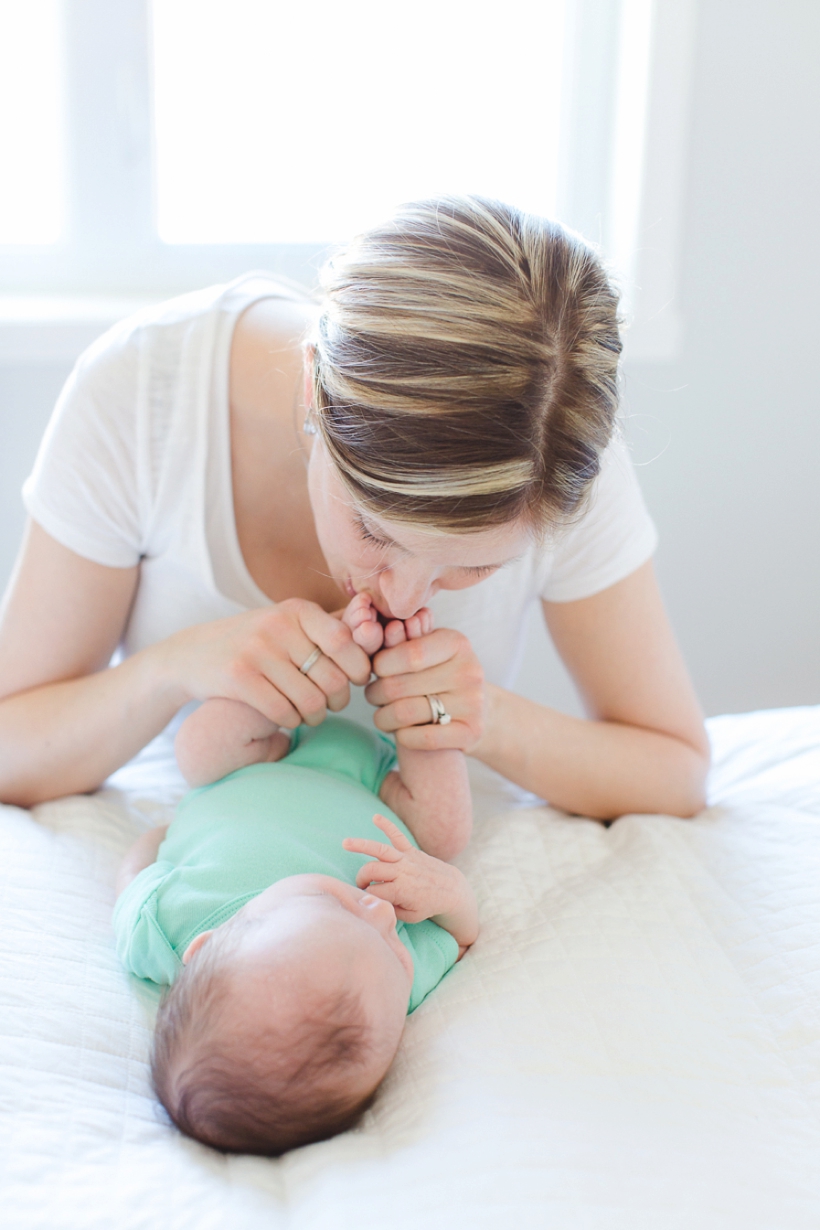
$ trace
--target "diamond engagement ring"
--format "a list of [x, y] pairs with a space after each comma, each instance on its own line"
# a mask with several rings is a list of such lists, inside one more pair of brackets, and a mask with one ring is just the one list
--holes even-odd
[[432, 720], [431, 724], [437, 724], [446, 725], [450, 723], [452, 719], [450, 714], [446, 710], [442, 701], [437, 695], [427, 695], [427, 699], [432, 713]]
[[302, 674], [307, 675], [310, 670], [322, 655], [321, 650], [317, 645], [299, 669]]

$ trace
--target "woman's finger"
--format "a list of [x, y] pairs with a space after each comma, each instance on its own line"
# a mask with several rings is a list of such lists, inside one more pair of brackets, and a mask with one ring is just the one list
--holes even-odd
[[311, 679], [294, 666], [294, 662], [272, 657], [259, 663], [262, 675], [292, 704], [300, 716], [300, 720], [312, 726], [320, 724], [326, 716], [327, 698], [322, 689]]
[[[414, 696], [391, 704], [387, 704], [377, 709], [373, 720], [378, 729], [385, 733], [392, 733], [405, 727], [432, 724], [432, 710], [427, 696]], [[450, 697], [444, 692], [437, 693], [453, 721], [462, 716], [456, 696]]]
[[480, 664], [465, 656], [418, 672], [377, 678], [371, 681], [365, 689], [365, 697], [372, 705], [383, 705], [410, 696], [419, 696], [481, 688], [483, 684], [483, 675]]
[[363, 685], [369, 680], [371, 672], [370, 658], [353, 640], [351, 631], [347, 626], [324, 611], [314, 603], [296, 599], [288, 601], [293, 605], [301, 627], [310, 642], [321, 650], [323, 654], [336, 664], [350, 681], [358, 685]]
[[262, 674], [255, 670], [247, 670], [242, 672], [234, 672], [231, 699], [241, 700], [256, 709], [276, 725], [289, 729], [294, 729], [302, 723], [302, 716], [285, 694]]
[[475, 746], [478, 740], [472, 727], [467, 723], [454, 721], [447, 725], [433, 724], [404, 727], [396, 731], [396, 742], [409, 749], [429, 751], [447, 749], [455, 749], [468, 752]]
[[373, 658], [373, 669], [377, 676], [384, 677], [419, 672], [439, 665], [453, 658], [469, 644], [466, 638], [460, 633], [452, 629], [441, 628], [417, 639], [407, 640], [392, 648], [383, 649]]
[[345, 708], [350, 700], [350, 685], [347, 677], [341, 669], [329, 658], [323, 653], [307, 673], [307, 677], [319, 687], [326, 698], [327, 708], [333, 712], [337, 712]]

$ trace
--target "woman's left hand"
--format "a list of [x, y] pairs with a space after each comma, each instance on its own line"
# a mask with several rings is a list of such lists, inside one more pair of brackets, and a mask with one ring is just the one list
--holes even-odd
[[[442, 627], [425, 635], [382, 650], [373, 658], [373, 671], [378, 677], [364, 689], [367, 700], [378, 708], [373, 720], [377, 728], [386, 733], [395, 733], [397, 742], [406, 747], [424, 750], [455, 748], [469, 753], [483, 735], [486, 699], [483, 669], [468, 639], [462, 633]], [[448, 724], [433, 724], [429, 695], [437, 696], [452, 719]]]

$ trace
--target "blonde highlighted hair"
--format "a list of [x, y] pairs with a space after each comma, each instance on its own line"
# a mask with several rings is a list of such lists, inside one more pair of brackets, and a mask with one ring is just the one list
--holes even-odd
[[582, 508], [613, 430], [617, 404], [617, 365], [621, 349], [615, 293], [595, 252], [556, 223], [478, 197], [448, 197], [407, 204], [386, 224], [356, 238], [327, 264], [322, 277], [324, 302], [313, 349], [313, 420], [348, 490], [362, 507], [376, 515], [451, 532], [469, 532], [523, 518], [539, 531], [573, 516]]

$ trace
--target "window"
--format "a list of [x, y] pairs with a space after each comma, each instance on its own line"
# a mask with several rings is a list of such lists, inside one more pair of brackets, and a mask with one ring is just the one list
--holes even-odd
[[329, 244], [380, 218], [394, 202], [443, 190], [477, 191], [562, 218], [602, 246], [628, 276], [642, 200], [644, 135], [650, 50], [694, 0], [504, 0], [492, 8], [458, 0], [317, 0], [308, 8], [263, 0], [0, 0], [0, 157], [6, 182], [0, 197], [0, 281], [5, 295], [156, 295], [202, 285], [259, 266], [308, 282]]
[[0, 127], [0, 165], [3, 169], [4, 188], [0, 194], [0, 244], [51, 244], [60, 239], [65, 226], [64, 137], [62, 126], [63, 105], [61, 5], [58, 0], [26, 0], [25, 4], [2, 0], [0, 7], [0, 116], [5, 117]]
[[473, 191], [509, 200], [540, 213], [555, 213], [564, 39], [564, 0], [506, 0], [502, 21], [494, 8], [460, 0], [318, 0], [308, 8], [247, 0], [152, 0], [158, 234], [167, 243], [305, 243], [337, 241], [385, 217], [396, 203], [449, 190]]

